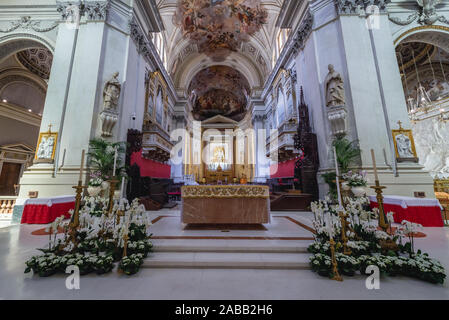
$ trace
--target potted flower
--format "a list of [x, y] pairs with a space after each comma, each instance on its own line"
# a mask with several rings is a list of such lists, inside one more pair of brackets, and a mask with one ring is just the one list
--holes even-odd
[[102, 190], [102, 185], [103, 181], [100, 177], [100, 172], [96, 171], [98, 172], [95, 172], [90, 175], [90, 179], [88, 183], [88, 187], [87, 189], [89, 196], [94, 197], [98, 196]]
[[364, 171], [360, 171], [359, 173], [351, 172], [353, 171], [349, 171], [341, 176], [345, 179], [347, 183], [355, 197], [359, 198], [365, 196], [366, 194], [366, 187], [367, 183], [366, 178], [366, 172]]

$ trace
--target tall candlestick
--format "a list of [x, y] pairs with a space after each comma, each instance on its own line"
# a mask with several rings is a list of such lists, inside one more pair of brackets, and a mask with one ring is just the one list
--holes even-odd
[[333, 149], [335, 161], [336, 173], [336, 180], [337, 192], [337, 196], [339, 204], [339, 208], [343, 208], [341, 194], [339, 180], [339, 171], [337, 158], [336, 149], [334, 145]]
[[82, 152], [81, 163], [80, 168], [79, 181], [82, 181], [82, 177], [84, 166], [85, 151], [83, 148]]
[[113, 172], [113, 176], [114, 178], [116, 174], [116, 170], [117, 154], [117, 149], [115, 149], [114, 161]]
[[375, 150], [371, 149], [371, 153], [373, 165], [374, 175], [376, 181], [380, 180], [378, 178], [376, 163], [375, 158], [374, 151]]

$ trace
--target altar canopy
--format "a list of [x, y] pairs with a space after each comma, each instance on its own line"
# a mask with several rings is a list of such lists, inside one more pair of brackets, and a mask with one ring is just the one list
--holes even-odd
[[[419, 198], [400, 196], [392, 196], [386, 195], [384, 198], [384, 210], [386, 213], [393, 212], [394, 220], [396, 223], [400, 223], [404, 220], [411, 222], [418, 223], [425, 227], [443, 227], [444, 225], [441, 213], [442, 208], [437, 199]], [[376, 196], [369, 196], [371, 208], [377, 207], [377, 201]]]
[[56, 196], [58, 197], [27, 199], [24, 203], [24, 208], [22, 216], [21, 223], [34, 224], [45, 224], [53, 222], [56, 218], [62, 215], [66, 218], [70, 218], [69, 210], [74, 209], [75, 205], [75, 196]]

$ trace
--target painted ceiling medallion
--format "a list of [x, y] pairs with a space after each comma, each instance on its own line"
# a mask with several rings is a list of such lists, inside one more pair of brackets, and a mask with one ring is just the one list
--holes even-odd
[[212, 66], [198, 72], [192, 80], [189, 87], [191, 94], [190, 98], [193, 106], [193, 114], [195, 119], [201, 121], [217, 115], [222, 115], [230, 118], [236, 121], [242, 120], [246, 111], [246, 106], [249, 99], [248, 96], [250, 91], [248, 82], [242, 74], [233, 68], [225, 66]]
[[188, 37], [191, 41], [197, 44], [200, 53], [204, 53], [216, 61], [222, 61], [233, 51], [237, 51], [242, 42], [248, 42], [250, 36], [260, 30], [263, 24], [267, 23], [268, 12], [261, 5], [260, 0], [178, 0], [178, 8], [176, 13], [173, 18], [173, 23], [181, 28], [184, 36]]
[[24, 50], [17, 53], [17, 57], [21, 64], [25, 67], [30, 71], [37, 75], [46, 80], [49, 78], [52, 62], [53, 57], [51, 52], [45, 48], [33, 48]]

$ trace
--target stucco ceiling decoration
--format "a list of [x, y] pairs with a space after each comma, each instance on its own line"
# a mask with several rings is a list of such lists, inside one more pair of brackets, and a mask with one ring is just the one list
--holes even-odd
[[268, 13], [261, 5], [261, 0], [178, 0], [177, 10], [173, 18], [173, 24], [181, 28], [184, 37], [188, 37], [190, 41], [196, 44], [200, 53], [204, 53], [210, 57], [215, 61], [222, 61], [232, 52], [236, 52], [243, 42], [249, 42], [251, 36], [260, 30], [263, 25], [267, 23]]
[[195, 75], [189, 86], [189, 92], [191, 92], [190, 100], [193, 107], [193, 115], [195, 119], [201, 121], [217, 115], [222, 115], [230, 118], [236, 121], [242, 120], [245, 114], [249, 96], [250, 87], [245, 77], [238, 71], [227, 66], [212, 66], [202, 70]]
[[45, 48], [30, 48], [17, 53], [17, 57], [21, 64], [25, 67], [30, 71], [44, 79], [49, 79], [53, 57], [51, 52]]

